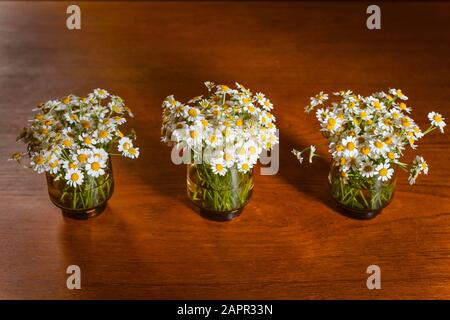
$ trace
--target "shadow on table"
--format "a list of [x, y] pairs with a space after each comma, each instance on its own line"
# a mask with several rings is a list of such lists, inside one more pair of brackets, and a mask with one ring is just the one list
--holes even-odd
[[301, 150], [311, 145], [300, 138], [280, 129], [280, 169], [278, 174], [283, 180], [296, 188], [300, 192], [314, 198], [327, 206], [336, 212], [336, 207], [330, 193], [328, 181], [328, 175], [330, 167], [330, 163], [326, 159], [318, 157], [314, 158], [311, 164], [308, 159], [309, 152], [306, 152], [303, 156], [304, 159], [301, 165], [298, 159], [291, 152], [293, 148]]

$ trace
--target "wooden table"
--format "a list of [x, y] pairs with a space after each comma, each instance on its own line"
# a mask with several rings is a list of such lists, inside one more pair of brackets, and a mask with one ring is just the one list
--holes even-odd
[[[81, 2], [82, 30], [69, 32], [65, 26], [67, 2], [12, 2], [0, 1], [0, 204], [0, 298], [51, 299], [111, 298], [194, 299], [415, 298], [450, 298], [450, 212], [449, 135], [436, 134], [423, 140], [418, 151], [426, 158], [431, 168], [428, 176], [421, 177], [416, 186], [408, 186], [405, 174], [400, 173], [395, 199], [379, 217], [370, 221], [353, 221], [335, 212], [327, 184], [329, 163], [325, 160], [301, 166], [290, 153], [290, 149], [324, 142], [314, 118], [302, 112], [310, 97], [321, 90], [329, 92], [347, 88], [365, 94], [391, 87], [400, 88], [409, 95], [414, 117], [424, 128], [428, 111], [435, 110], [450, 118], [450, 3], [382, 3], [382, 30], [371, 31], [366, 28], [366, 3], [347, 3], [131, 2]], [[201, 93], [204, 80], [230, 84], [239, 81], [255, 91], [265, 92], [273, 102], [281, 135], [279, 173], [274, 176], [256, 176], [255, 194], [240, 218], [228, 223], [218, 223], [203, 219], [192, 210], [186, 196], [186, 167], [171, 164], [170, 150], [159, 142], [162, 99], [173, 93], [183, 100]], [[48, 199], [45, 178], [5, 160], [9, 154], [23, 148], [14, 141], [36, 103], [71, 93], [83, 95], [99, 86], [123, 97], [137, 116], [129, 124], [137, 130], [141, 156], [137, 161], [114, 159], [116, 189], [106, 212], [97, 219], [86, 221], [65, 220]], [[82, 290], [68, 290], [66, 268], [74, 263], [82, 269]], [[368, 290], [366, 267], [373, 264], [381, 266], [382, 290]]]

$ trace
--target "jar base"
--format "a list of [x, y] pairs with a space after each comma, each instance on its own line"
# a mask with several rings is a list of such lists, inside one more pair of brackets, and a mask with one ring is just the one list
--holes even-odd
[[347, 217], [350, 218], [358, 220], [369, 220], [374, 218], [381, 213], [383, 209], [382, 208], [378, 209], [366, 209], [368, 210], [360, 209], [355, 209], [347, 207], [337, 202], [336, 205], [338, 212]]
[[232, 220], [239, 216], [242, 212], [243, 208], [238, 209], [229, 211], [218, 211], [210, 210], [202, 208], [198, 208], [200, 215], [204, 218], [215, 221], [224, 222]]
[[107, 204], [107, 200], [105, 202], [98, 206], [94, 208], [86, 210], [79, 210], [61, 209], [63, 216], [69, 218], [79, 220], [86, 220], [97, 217], [98, 216], [103, 213], [106, 208]]

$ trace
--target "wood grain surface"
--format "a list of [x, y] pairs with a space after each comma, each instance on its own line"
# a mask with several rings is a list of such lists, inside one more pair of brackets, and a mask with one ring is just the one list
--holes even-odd
[[[290, 153], [290, 149], [324, 142], [314, 116], [304, 114], [303, 108], [315, 92], [348, 89], [364, 94], [400, 87], [410, 98], [414, 117], [423, 128], [427, 125], [426, 112], [434, 110], [450, 117], [450, 3], [382, 3], [382, 30], [370, 31], [365, 27], [367, 3], [237, 2], [79, 2], [82, 12], [82, 30], [69, 32], [65, 26], [67, 2], [14, 2], [0, 1], [0, 299], [99, 299], [103, 298], [206, 299], [417, 298], [450, 298], [450, 142], [448, 133], [431, 135], [423, 139], [417, 152], [424, 156], [430, 165], [430, 175], [419, 178], [417, 186], [409, 187], [405, 173], [400, 172], [394, 200], [380, 216], [370, 221], [356, 221], [343, 217], [334, 210], [327, 183], [329, 164], [325, 159], [301, 166]], [[159, 142], [162, 100], [172, 92], [180, 99], [187, 99], [202, 93], [204, 80], [226, 83], [240, 82], [254, 90], [265, 92], [274, 104], [280, 132], [280, 170], [276, 176], [256, 176], [253, 198], [239, 219], [228, 223], [211, 222], [200, 217], [191, 207], [186, 195], [186, 167], [171, 164], [169, 149]], [[45, 178], [6, 160], [9, 154], [24, 148], [14, 140], [38, 102], [72, 93], [83, 95], [99, 86], [124, 98], [137, 117], [128, 123], [137, 130], [141, 156], [138, 160], [114, 159], [116, 190], [103, 216], [86, 222], [65, 219], [49, 201]], [[82, 272], [82, 290], [66, 289], [66, 267], [72, 264], [80, 265]], [[368, 290], [366, 268], [373, 264], [379, 265], [382, 273], [382, 290]], [[411, 159], [416, 153], [408, 153], [405, 159]]]

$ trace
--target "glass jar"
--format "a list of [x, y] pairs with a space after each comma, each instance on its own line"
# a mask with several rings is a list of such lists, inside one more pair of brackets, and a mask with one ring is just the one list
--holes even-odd
[[393, 197], [396, 184], [396, 176], [395, 171], [390, 180], [386, 181], [382, 181], [375, 177], [366, 178], [359, 175], [355, 176], [349, 175], [346, 182], [341, 176], [338, 166], [333, 163], [330, 170], [329, 179], [331, 193], [336, 203], [339, 210], [346, 216], [357, 219], [369, 219], [373, 218], [377, 215], [389, 204]]
[[105, 173], [98, 177], [93, 177], [85, 174], [83, 183], [77, 187], [73, 187], [67, 184], [65, 180], [57, 175], [51, 174], [47, 172], [47, 180], [49, 195], [52, 203], [61, 209], [64, 216], [76, 219], [88, 219], [100, 215], [106, 207], [107, 202], [113, 193], [114, 185], [112, 166], [110, 159], [108, 159], [107, 164], [104, 169]]
[[187, 190], [188, 196], [191, 200], [199, 209], [201, 215], [206, 218], [217, 221], [228, 221], [238, 216], [251, 197], [253, 189], [253, 174], [251, 170], [246, 173], [239, 172], [235, 167], [228, 169], [226, 174], [222, 176], [213, 173], [209, 165], [199, 164], [187, 164]]

